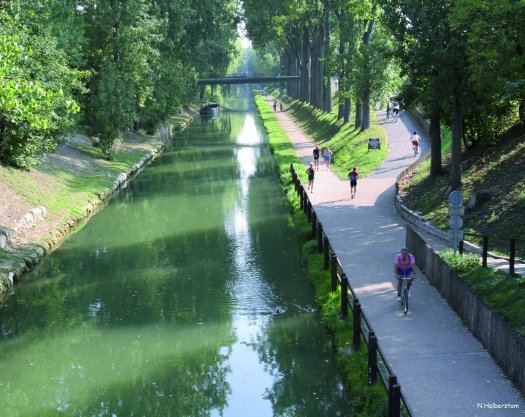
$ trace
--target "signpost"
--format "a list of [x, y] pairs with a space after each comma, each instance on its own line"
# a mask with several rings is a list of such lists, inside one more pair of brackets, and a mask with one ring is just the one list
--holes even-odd
[[450, 237], [454, 253], [455, 256], [458, 248], [459, 241], [463, 240], [463, 236], [464, 236], [462, 228], [463, 224], [464, 207], [461, 205], [463, 201], [463, 196], [461, 192], [457, 191], [452, 191], [449, 196], [449, 237]]
[[380, 149], [381, 146], [379, 138], [368, 138], [368, 151], [371, 149]]

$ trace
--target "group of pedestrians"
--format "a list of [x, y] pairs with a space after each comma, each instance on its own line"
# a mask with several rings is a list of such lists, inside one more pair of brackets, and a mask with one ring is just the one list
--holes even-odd
[[273, 107], [274, 111], [277, 111], [277, 107], [279, 103], [279, 107], [281, 113], [283, 110], [283, 104], [282, 102], [278, 103], [277, 100], [274, 100]]
[[[319, 162], [321, 154], [320, 148], [316, 145], [313, 151], [313, 163], [310, 163], [306, 171], [308, 178], [308, 183], [307, 190], [313, 193], [313, 188], [315, 176], [315, 171], [319, 169]], [[359, 176], [359, 172], [357, 170], [354, 166], [351, 171], [347, 174], [350, 181], [351, 199], [355, 198], [357, 185], [357, 180]], [[327, 166], [330, 166], [332, 159], [333, 152], [328, 147], [322, 152]]]
[[[316, 145], [313, 151], [313, 163], [310, 163], [306, 171], [308, 175], [308, 185], [307, 189], [311, 192], [313, 192], [313, 187], [315, 175], [315, 171], [319, 169], [319, 162], [321, 154], [320, 148]], [[322, 153], [324, 159], [327, 166], [330, 166], [332, 159], [333, 152], [327, 147]]]

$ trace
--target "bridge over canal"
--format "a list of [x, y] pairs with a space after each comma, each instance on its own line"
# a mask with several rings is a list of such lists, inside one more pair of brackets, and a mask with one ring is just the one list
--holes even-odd
[[198, 79], [198, 85], [220, 85], [243, 84], [257, 84], [262, 83], [285, 82], [300, 82], [301, 78], [300, 76], [288, 76], [266, 77], [247, 77], [242, 76], [238, 77], [230, 77], [216, 78]]

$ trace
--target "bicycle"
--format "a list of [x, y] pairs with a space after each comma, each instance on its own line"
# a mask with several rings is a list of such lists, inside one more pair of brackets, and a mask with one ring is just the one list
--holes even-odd
[[419, 145], [414, 143], [413, 143], [412, 147], [414, 152], [414, 158], [419, 152]]
[[409, 295], [408, 280], [409, 278], [413, 279], [413, 277], [407, 274], [405, 270], [403, 270], [403, 274], [401, 278], [402, 282], [402, 286], [400, 294], [401, 298], [401, 302], [400, 303], [402, 308], [405, 315], [408, 313], [409, 299]]

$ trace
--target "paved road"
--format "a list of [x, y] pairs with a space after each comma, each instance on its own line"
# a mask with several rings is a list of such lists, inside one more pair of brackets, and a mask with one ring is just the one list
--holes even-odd
[[[420, 271], [412, 291], [411, 310], [407, 316], [403, 315], [395, 297], [393, 278], [393, 257], [405, 243], [405, 223], [397, 213], [393, 204], [396, 175], [415, 160], [409, 139], [411, 131], [416, 130], [424, 140], [421, 146], [423, 153], [429, 144], [406, 114], [396, 123], [384, 121], [384, 113], [379, 112], [378, 116], [386, 130], [389, 142], [389, 154], [384, 163], [367, 178], [358, 180], [356, 199], [350, 199], [349, 181], [342, 181], [323, 164], [316, 175], [313, 192], [310, 197], [325, 232], [363, 306], [364, 311], [371, 323], [390, 364], [415, 415], [428, 417], [525, 416], [525, 402], [513, 385], [508, 381], [482, 346], [463, 325], [458, 317]], [[289, 136], [301, 161], [307, 164], [312, 160], [313, 143], [285, 112], [276, 112], [277, 117]], [[493, 408], [507, 404], [520, 409]]]

